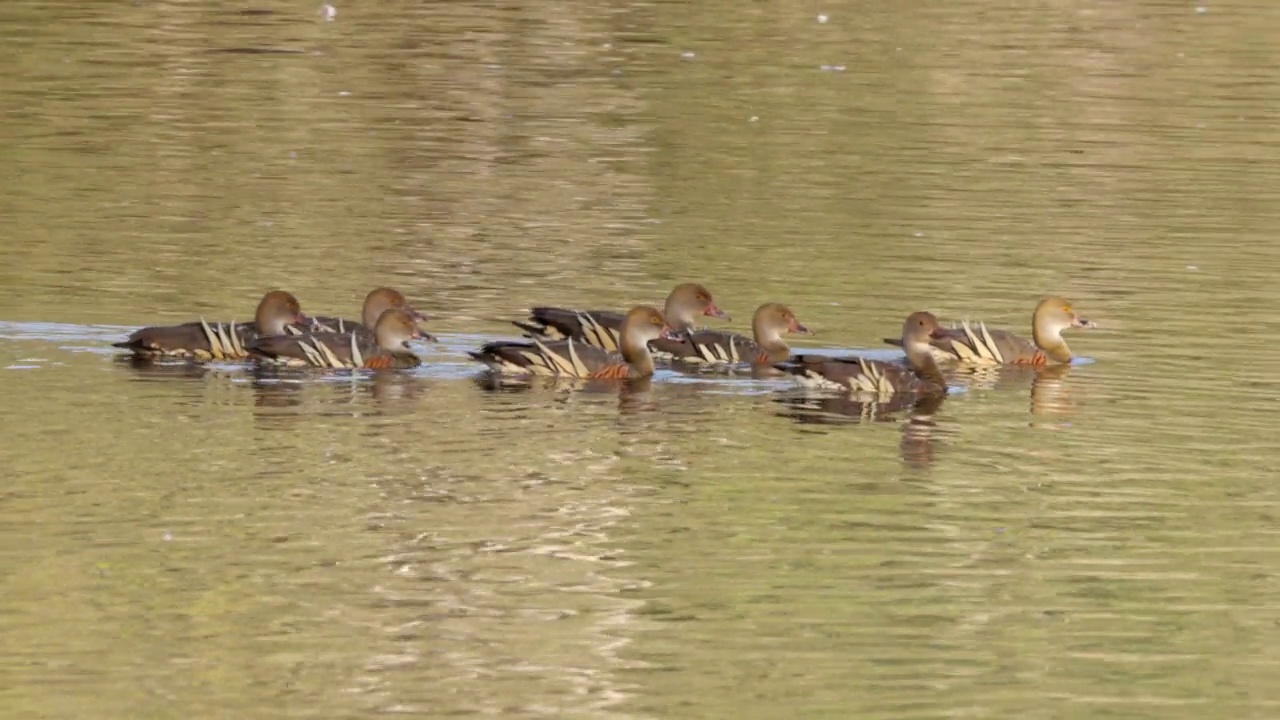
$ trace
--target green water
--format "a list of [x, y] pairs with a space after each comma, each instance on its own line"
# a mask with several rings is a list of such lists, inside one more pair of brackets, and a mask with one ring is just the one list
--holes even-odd
[[[1269, 2], [1002, 3], [346, 2], [327, 23], [317, 2], [7, 3], [0, 7], [0, 458], [0, 718], [144, 717], [963, 718], [1271, 718], [1280, 715], [1277, 449], [1276, 270], [1280, 265], [1279, 9]], [[485, 391], [464, 351], [500, 335], [532, 304], [619, 308], [660, 299], [684, 280], [703, 281], [743, 331], [756, 304], [783, 300], [818, 334], [799, 347], [874, 348], [917, 308], [1024, 332], [1039, 296], [1062, 293], [1101, 328], [1067, 336], [1085, 363], [1055, 374], [962, 378], [930, 421], [901, 413], [852, 423], [841, 403], [795, 409], [779, 381], [660, 376], [633, 392]], [[229, 364], [204, 371], [139, 371], [115, 360], [109, 344], [137, 326], [196, 318], [246, 319], [266, 288], [289, 288], [310, 312], [354, 315], [367, 289], [386, 283], [404, 289], [441, 337], [415, 374], [266, 383]]]

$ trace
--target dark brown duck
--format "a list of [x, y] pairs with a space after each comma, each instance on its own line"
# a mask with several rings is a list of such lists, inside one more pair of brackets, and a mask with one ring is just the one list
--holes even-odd
[[248, 356], [246, 346], [256, 338], [283, 334], [289, 325], [304, 325], [311, 320], [302, 313], [298, 300], [286, 291], [274, 290], [263, 296], [255, 312], [253, 323], [207, 323], [204, 319], [177, 325], [145, 327], [133, 332], [126, 340], [112, 345], [132, 352], [137, 357], [151, 359], [166, 357], [179, 357], [206, 360], [242, 359]]
[[375, 324], [372, 336], [358, 331], [350, 331], [345, 333], [325, 332], [261, 337], [249, 344], [247, 351], [259, 362], [265, 365], [293, 367], [392, 369], [402, 369], [420, 366], [421, 360], [410, 348], [409, 343], [416, 339], [435, 341], [434, 337], [424, 332], [418, 325], [416, 317], [405, 309], [391, 308], [384, 311]]
[[[936, 361], [971, 365], [998, 365], [1011, 364], [1041, 366], [1049, 364], [1069, 364], [1074, 356], [1060, 333], [1069, 328], [1095, 328], [1096, 324], [1077, 315], [1068, 300], [1054, 295], [1040, 301], [1032, 315], [1032, 341], [1008, 331], [988, 328], [984, 322], [962, 322], [951, 328], [941, 328], [931, 341], [932, 353]], [[901, 346], [901, 340], [886, 338], [885, 343]]]
[[809, 387], [829, 388], [884, 398], [900, 394], [918, 394], [930, 392], [945, 392], [946, 386], [945, 380], [931, 353], [930, 341], [940, 329], [935, 316], [927, 312], [916, 312], [909, 316], [903, 324], [901, 341], [906, 354], [906, 363], [887, 362], [855, 357], [834, 357], [818, 355], [795, 355], [785, 362], [774, 365], [779, 369], [794, 376], [799, 384]]
[[749, 338], [740, 334], [726, 331], [700, 330], [669, 338], [661, 338], [650, 343], [652, 350], [671, 356], [673, 360], [694, 364], [726, 364], [749, 363], [755, 365], [769, 365], [786, 360], [790, 355], [790, 348], [782, 337], [786, 333], [812, 334], [788, 307], [779, 303], [767, 303], [760, 306], [754, 314], [752, 323], [753, 337]]
[[472, 358], [485, 364], [495, 372], [506, 375], [515, 375], [596, 379], [626, 379], [652, 376], [655, 367], [648, 343], [672, 332], [661, 313], [651, 306], [636, 306], [625, 315], [619, 334], [620, 352], [608, 351], [572, 338], [557, 341], [507, 342], [490, 343], [470, 354]]
[[[580, 343], [610, 351], [620, 351], [620, 332], [627, 314], [601, 310], [578, 310], [555, 307], [533, 307], [527, 321], [513, 323], [530, 337], [539, 340], [559, 340], [571, 338]], [[692, 330], [698, 316], [703, 316], [727, 320], [729, 316], [717, 307], [710, 292], [702, 284], [686, 283], [675, 287], [668, 296], [662, 313], [673, 332], [682, 333]]]
[[312, 332], [325, 332], [346, 333], [354, 331], [372, 339], [375, 325], [384, 312], [389, 309], [401, 309], [419, 322], [425, 322], [428, 318], [417, 311], [402, 293], [395, 289], [387, 287], [379, 287], [366, 294], [362, 307], [361, 319], [357, 321], [332, 316], [316, 316], [312, 318], [308, 329]]

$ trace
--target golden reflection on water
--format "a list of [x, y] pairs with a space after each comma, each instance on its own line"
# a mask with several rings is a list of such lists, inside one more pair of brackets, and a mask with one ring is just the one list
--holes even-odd
[[[0, 174], [0, 463], [8, 478], [0, 522], [4, 705], [16, 716], [491, 714], [567, 717], [901, 717], [905, 715], [1203, 717], [1206, 708], [1253, 717], [1274, 715], [1276, 454], [1271, 430], [1280, 368], [1268, 349], [1280, 262], [1274, 73], [1279, 16], [1265, 3], [1003, 6], [969, 2], [813, 7], [738, 4], [338, 3], [335, 19], [276, 0], [236, 9], [186, 2], [61, 6], [17, 0], [3, 4], [5, 172]], [[1065, 294], [1103, 326], [1070, 337], [1081, 365], [957, 374], [944, 402], [875, 404], [800, 394], [776, 379], [672, 374], [626, 388], [490, 384], [464, 355], [536, 304], [613, 308], [660, 301], [676, 281], [706, 283], [740, 330], [760, 302], [785, 301], [818, 335], [797, 347], [883, 349], [879, 339], [917, 308], [1020, 331], [1040, 295]], [[293, 290], [308, 312], [352, 315], [371, 286], [400, 286], [443, 338], [419, 371], [374, 376], [258, 374], [234, 365], [134, 367], [108, 347], [139, 324], [246, 317], [267, 287]]]

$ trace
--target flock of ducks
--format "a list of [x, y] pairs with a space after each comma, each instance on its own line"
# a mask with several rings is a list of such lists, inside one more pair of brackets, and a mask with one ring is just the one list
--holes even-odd
[[[906, 358], [893, 362], [858, 357], [792, 353], [783, 335], [811, 333], [787, 306], [777, 303], [762, 304], [754, 313], [751, 338], [732, 332], [694, 327], [701, 317], [730, 320], [703, 285], [688, 282], [674, 287], [662, 310], [642, 304], [625, 313], [535, 306], [526, 320], [513, 323], [525, 333], [526, 340], [491, 342], [468, 354], [498, 376], [537, 376], [616, 380], [644, 378], [654, 373], [658, 359], [680, 366], [721, 369], [748, 367], [756, 374], [793, 376], [799, 384], [879, 397], [945, 393], [946, 384], [941, 365], [1025, 365], [1070, 364], [1073, 356], [1061, 333], [1066, 329], [1096, 327], [1076, 314], [1069, 301], [1055, 296], [1042, 299], [1033, 312], [1031, 340], [969, 321], [944, 327], [930, 312], [914, 312], [906, 318], [899, 336], [884, 341], [902, 348]], [[194, 361], [247, 359], [268, 367], [403, 369], [418, 366], [422, 360], [409, 348], [412, 340], [436, 341], [419, 326], [428, 319], [412, 307], [403, 294], [385, 286], [366, 295], [360, 320], [305, 315], [293, 294], [279, 290], [268, 292], [259, 303], [252, 323], [209, 323], [202, 319], [184, 324], [141, 328], [115, 345], [142, 359], [183, 358]]]

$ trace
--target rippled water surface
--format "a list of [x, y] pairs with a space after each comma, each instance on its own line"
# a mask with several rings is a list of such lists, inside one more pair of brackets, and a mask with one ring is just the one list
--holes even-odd
[[[332, 18], [312, 2], [5, 2], [0, 9], [0, 422], [0, 638], [0, 717], [253, 717], [912, 718], [1271, 718], [1280, 715], [1280, 518], [1276, 277], [1280, 262], [1280, 12], [1272, 2], [777, 3], [337, 2]], [[836, 398], [798, 397], [784, 381], [660, 374], [635, 388], [485, 387], [465, 354], [537, 303], [614, 308], [661, 300], [676, 281], [703, 281], [743, 330], [756, 304], [785, 300], [818, 335], [800, 347], [876, 349], [917, 308], [1024, 331], [1038, 296], [1062, 293], [1101, 328], [1068, 335], [1083, 363], [1063, 370], [959, 377], [942, 405], [886, 414]], [[109, 347], [135, 327], [195, 318], [246, 319], [266, 288], [289, 288], [311, 312], [355, 314], [366, 290], [383, 283], [404, 289], [440, 336], [418, 371], [370, 376], [260, 376], [238, 365], [137, 368]]]

